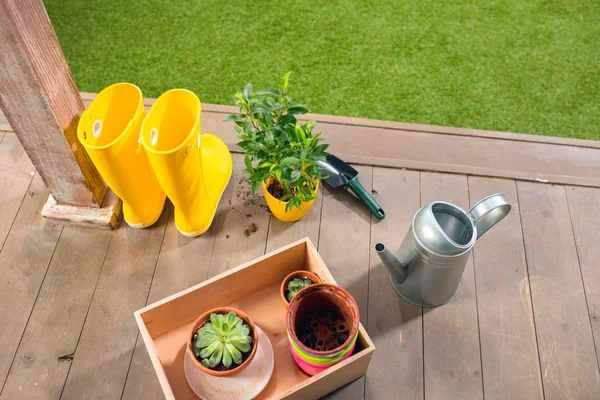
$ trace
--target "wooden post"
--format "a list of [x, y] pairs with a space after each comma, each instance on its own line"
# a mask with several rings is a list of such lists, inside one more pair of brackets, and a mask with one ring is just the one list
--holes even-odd
[[81, 144], [77, 140], [77, 125], [84, 108], [82, 101], [45, 8], [41, 0], [0, 0], [0, 84], [0, 106], [6, 117], [51, 194], [50, 198], [42, 213], [45, 218], [62, 222], [114, 228], [120, 211], [120, 201], [114, 195], [106, 196], [107, 187]]

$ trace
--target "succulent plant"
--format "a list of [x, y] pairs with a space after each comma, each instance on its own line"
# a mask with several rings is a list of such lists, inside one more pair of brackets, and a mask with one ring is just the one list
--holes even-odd
[[210, 321], [201, 326], [194, 335], [193, 340], [193, 350], [196, 357], [205, 367], [213, 369], [221, 363], [227, 370], [234, 364], [238, 365], [242, 363], [243, 359], [243, 353], [250, 352], [252, 343], [251, 328], [239, 317], [233, 312], [229, 312], [227, 315], [211, 313], [210, 317]]
[[290, 302], [295, 295], [301, 290], [306, 287], [315, 283], [309, 278], [294, 278], [289, 282], [287, 286], [287, 290], [286, 299]]

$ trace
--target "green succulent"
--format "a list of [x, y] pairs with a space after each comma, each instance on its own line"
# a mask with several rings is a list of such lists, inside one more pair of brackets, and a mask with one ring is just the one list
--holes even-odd
[[286, 299], [287, 297], [288, 302], [291, 302], [292, 298], [301, 290], [306, 287], [311, 285], [315, 283], [311, 279], [307, 278], [301, 279], [303, 278], [294, 278], [288, 283], [287, 290]]
[[208, 322], [198, 329], [193, 338], [193, 350], [196, 357], [207, 368], [214, 368], [221, 363], [228, 369], [234, 364], [238, 365], [242, 363], [244, 353], [250, 352], [252, 343], [251, 328], [239, 317], [234, 312], [230, 312], [226, 315], [212, 313]]

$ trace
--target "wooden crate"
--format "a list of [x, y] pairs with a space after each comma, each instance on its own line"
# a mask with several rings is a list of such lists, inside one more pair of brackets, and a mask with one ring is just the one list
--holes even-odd
[[196, 399], [186, 380], [183, 367], [189, 325], [201, 314], [211, 308], [227, 305], [238, 308], [247, 313], [268, 336], [273, 346], [275, 355], [275, 366], [271, 381], [257, 399], [311, 399], [320, 397], [366, 374], [375, 347], [361, 324], [355, 351], [351, 357], [319, 374], [311, 377], [303, 373], [293, 360], [288, 345], [284, 319], [285, 309], [279, 295], [280, 283], [292, 271], [304, 269], [314, 272], [325, 282], [336, 283], [310, 239], [305, 238], [235, 268], [135, 312], [136, 321], [165, 395], [167, 399]]

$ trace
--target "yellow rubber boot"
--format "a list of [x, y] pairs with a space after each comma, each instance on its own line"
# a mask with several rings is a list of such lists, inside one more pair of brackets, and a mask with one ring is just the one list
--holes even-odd
[[161, 186], [175, 207], [175, 224], [180, 233], [186, 236], [199, 236], [208, 230], [216, 212], [219, 201], [231, 176], [232, 162], [230, 153], [224, 142], [213, 134], [201, 134], [201, 102], [194, 93], [183, 89], [174, 89], [164, 93], [156, 100], [142, 126], [141, 141], [147, 152], [151, 164]]
[[146, 152], [139, 141], [140, 131], [145, 115], [142, 93], [137, 86], [127, 83], [118, 83], [105, 88], [93, 101], [87, 110], [83, 113], [78, 125], [78, 138], [103, 178], [108, 185], [123, 202], [123, 213], [125, 221], [131, 226], [137, 228], [147, 227], [156, 222], [161, 215], [166, 197], [151, 168]]

